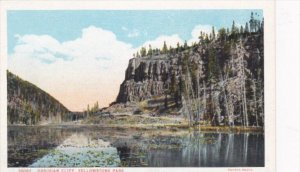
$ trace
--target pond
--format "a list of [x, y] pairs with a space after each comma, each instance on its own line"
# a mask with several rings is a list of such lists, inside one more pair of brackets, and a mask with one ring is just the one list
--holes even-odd
[[117, 128], [107, 128], [96, 126], [40, 126], [36, 127], [24, 126], [10, 126], [8, 129], [8, 167], [112, 167], [116, 166], [127, 167], [264, 167], [264, 133], [238, 133], [206, 132], [195, 130], [169, 130], [165, 129], [149, 130], [144, 130]]

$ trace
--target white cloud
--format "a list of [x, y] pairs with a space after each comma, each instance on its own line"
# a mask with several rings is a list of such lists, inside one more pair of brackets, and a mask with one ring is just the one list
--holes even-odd
[[164, 41], [166, 41], [167, 46], [169, 46], [176, 47], [178, 42], [181, 44], [185, 43], [184, 42], [179, 36], [180, 35], [175, 34], [174, 35], [166, 36], [168, 35], [163, 35], [156, 38], [156, 39], [145, 42], [143, 45], [138, 47], [137, 50], [141, 48], [142, 47], [146, 47], [148, 50], [148, 48], [150, 44], [152, 48], [157, 48], [161, 49], [163, 46]]
[[[178, 41], [181, 45], [185, 42], [178, 34], [170, 35], [162, 35], [153, 40], [147, 41], [137, 48], [133, 48], [130, 44], [117, 40], [116, 35], [112, 32], [95, 26], [91, 26], [82, 30], [81, 36], [76, 39], [64, 42], [61, 42], [49, 35], [15, 35], [18, 40], [13, 53], [9, 55], [8, 64], [8, 69], [22, 78], [35, 84], [55, 97], [71, 110], [83, 110], [87, 104], [91, 104], [99, 100], [99, 106], [106, 106], [110, 103], [115, 100], [124, 77], [125, 70], [128, 64], [128, 60], [132, 57], [133, 52], [139, 50], [141, 46], [148, 47], [150, 43], [153, 48], [162, 48], [164, 40], [168, 46], [176, 47]], [[198, 42], [198, 37], [201, 30], [208, 33], [211, 32], [211, 26], [205, 25], [198, 25], [192, 30], [191, 34], [192, 38], [187, 43]], [[140, 34], [138, 31], [133, 29], [136, 33], [130, 36], [136, 36]], [[129, 33], [129, 29], [122, 27], [121, 29], [125, 31]]]
[[81, 37], [77, 39], [61, 43], [54, 38], [48, 35], [36, 36], [38, 35], [29, 35], [19, 36], [18, 43], [15, 48], [13, 53], [8, 60], [9, 70], [23, 78], [37, 85], [55, 97], [72, 110], [81, 110], [89, 104], [99, 101], [100, 105], [106, 106], [116, 98], [120, 84], [124, 78], [124, 72], [128, 64], [128, 60], [132, 55], [132, 49], [131, 45], [117, 40], [115, 35], [112, 32], [91, 26], [83, 29]]
[[[135, 49], [136, 51], [140, 49], [142, 47], [146, 47], [148, 50], [149, 45], [153, 46], [151, 47], [153, 48], [157, 48], [161, 49], [163, 46], [164, 41], [166, 41], [166, 43], [168, 46], [177, 47], [177, 43], [180, 43], [180, 45], [183, 45], [185, 40], [183, 40], [178, 34], [174, 34], [172, 35], [162, 35], [153, 40], [148, 41], [142, 44], [142, 45]], [[191, 33], [192, 38], [188, 40], [187, 41], [188, 45], [192, 45], [192, 43], [197, 42], [199, 42], [200, 31], [209, 34], [212, 32], [212, 26], [210, 25], [198, 25], [194, 27]], [[216, 27], [215, 30], [216, 32]]]
[[[191, 39], [187, 41], [189, 45], [190, 45], [195, 42], [198, 42], [199, 40], [200, 33], [201, 31], [205, 33], [210, 34], [212, 31], [212, 26], [210, 25], [198, 25], [194, 27], [191, 33], [192, 38]], [[215, 30], [216, 32], [216, 27]]]

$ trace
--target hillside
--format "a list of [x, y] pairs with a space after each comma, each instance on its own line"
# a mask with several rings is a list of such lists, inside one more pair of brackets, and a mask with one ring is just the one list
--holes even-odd
[[68, 115], [71, 114], [69, 110], [57, 100], [47, 93], [36, 86], [20, 78], [7, 70], [7, 89], [8, 103], [7, 107], [8, 119], [8, 124], [23, 124], [30, 125], [48, 123], [59, 123], [69, 119]]

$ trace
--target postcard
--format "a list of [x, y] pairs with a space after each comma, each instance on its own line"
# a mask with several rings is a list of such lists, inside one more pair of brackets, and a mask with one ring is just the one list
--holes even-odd
[[45, 1], [1, 1], [1, 68], [1, 159], [1, 171], [34, 172], [100, 172], [159, 171], [275, 171], [275, 48], [274, 1], [239, 1], [234, 1]]

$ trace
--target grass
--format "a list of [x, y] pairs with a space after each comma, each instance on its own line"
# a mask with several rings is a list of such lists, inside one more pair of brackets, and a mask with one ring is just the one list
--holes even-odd
[[[134, 129], [145, 129], [143, 130], [152, 129], [168, 129], [174, 132], [179, 132], [177, 131], [182, 129], [189, 130], [196, 130], [218, 132], [263, 132], [263, 127], [246, 127], [236, 126], [232, 127], [226, 126], [212, 126], [209, 121], [202, 121], [196, 125], [190, 126], [188, 121], [185, 119], [178, 113], [179, 109], [175, 107], [175, 103], [173, 99], [168, 99], [168, 109], [164, 109], [164, 101], [165, 97], [159, 96], [151, 99], [142, 101], [125, 107], [111, 107], [112, 113], [113, 115], [116, 110], [125, 109], [130, 110], [123, 113], [118, 113], [112, 117], [93, 116], [83, 121], [82, 124], [95, 125], [117, 128], [121, 130], [125, 128]], [[141, 111], [140, 114], [133, 114], [133, 111], [127, 108], [134, 107], [133, 109], [138, 109]]]
[[231, 127], [227, 126], [212, 126], [204, 122], [193, 126], [189, 126], [188, 121], [184, 119], [164, 116], [157, 117], [153, 117], [146, 115], [122, 115], [118, 116], [114, 116], [114, 118], [103, 118], [99, 116], [95, 117], [92, 117], [82, 123], [85, 124], [90, 124], [103, 126], [108, 127], [116, 128], [121, 130], [125, 128], [134, 129], [145, 129], [143, 130], [152, 129], [168, 129], [171, 131], [176, 132], [181, 129], [192, 130], [210, 131], [215, 132], [262, 132], [265, 130], [261, 127], [251, 127], [235, 126]]

